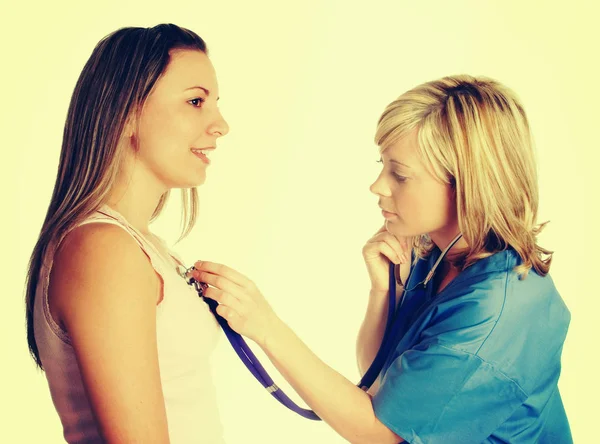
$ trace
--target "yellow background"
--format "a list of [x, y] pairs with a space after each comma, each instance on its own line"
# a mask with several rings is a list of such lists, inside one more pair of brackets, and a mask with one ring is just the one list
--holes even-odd
[[[541, 194], [540, 221], [551, 220], [541, 239], [542, 245], [556, 251], [551, 273], [573, 316], [564, 352], [560, 386], [576, 443], [594, 442], [599, 390], [594, 364], [598, 350], [597, 292], [592, 280], [598, 273], [592, 255], [599, 247], [592, 220], [598, 204], [598, 81], [598, 11], [594, 1], [368, 1], [352, 7], [349, 1], [180, 1], [158, 2], [124, 1], [82, 2], [60, 0], [34, 3], [2, 2], [0, 123], [3, 208], [0, 393], [0, 443], [62, 443], [61, 429], [43, 375], [36, 372], [27, 352], [24, 325], [23, 286], [26, 264], [40, 228], [52, 192], [68, 103], [77, 77], [98, 39], [121, 26], [149, 26], [169, 21], [196, 31], [207, 41], [220, 81], [221, 108], [232, 129], [213, 156], [206, 184], [200, 188], [202, 218], [193, 233], [175, 248], [191, 263], [195, 258], [223, 262], [254, 279], [277, 311], [321, 358], [348, 378], [358, 380], [353, 344], [366, 304], [369, 283], [361, 260], [361, 246], [382, 224], [375, 197], [367, 191], [378, 170], [377, 151], [372, 140], [377, 118], [387, 103], [412, 86], [448, 74], [467, 73], [494, 77], [513, 88], [525, 103], [538, 149]], [[215, 380], [228, 443], [344, 443], [327, 426], [299, 418], [273, 401], [245, 369], [223, 337], [215, 357]], [[171, 242], [178, 238], [179, 208], [173, 203], [154, 229]], [[272, 373], [277, 383], [288, 388], [280, 376]]]

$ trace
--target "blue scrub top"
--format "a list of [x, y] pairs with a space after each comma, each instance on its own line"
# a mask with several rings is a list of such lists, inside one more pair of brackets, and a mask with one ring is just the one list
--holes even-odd
[[[407, 293], [398, 313], [405, 318], [404, 325], [397, 337], [398, 345], [387, 361], [382, 371], [379, 390], [373, 398], [374, 411], [380, 421], [409, 443], [572, 443], [570, 429], [557, 385], [561, 367], [561, 354], [570, 319], [570, 314], [549, 276], [541, 277], [532, 269], [525, 279], [520, 280], [512, 269], [522, 261], [514, 250], [510, 249], [480, 260], [465, 269], [437, 295], [432, 295], [432, 284]], [[424, 279], [441, 252], [436, 248], [427, 258], [419, 259], [406, 286], [410, 288]]]

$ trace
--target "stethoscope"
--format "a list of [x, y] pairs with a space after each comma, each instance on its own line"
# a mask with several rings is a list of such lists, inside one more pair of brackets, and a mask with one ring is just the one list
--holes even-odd
[[[462, 233], [459, 233], [448, 245], [440, 255], [434, 264], [432, 268], [424, 280], [416, 284], [410, 289], [406, 289], [404, 284], [401, 279], [400, 274], [400, 264], [395, 265], [394, 272], [396, 277], [396, 281], [402, 288], [403, 286], [405, 292], [413, 291], [421, 285], [425, 288], [429, 282], [433, 279], [435, 272], [437, 268], [448, 252], [458, 241], [462, 237]], [[413, 271], [414, 267], [411, 267], [409, 274], [407, 278], [407, 285], [410, 280], [411, 275]]]
[[[379, 375], [394, 345], [394, 340], [401, 325], [397, 322], [400, 309], [403, 305], [407, 292], [411, 292], [422, 286], [424, 290], [433, 277], [437, 268], [450, 249], [455, 245], [462, 235], [459, 233], [441, 254], [424, 280], [409, 288], [405, 286], [409, 284], [414, 269], [411, 257], [411, 268], [405, 284], [402, 282], [399, 271], [399, 266], [390, 262], [389, 273], [389, 284], [388, 315], [387, 322], [381, 345], [371, 365], [357, 386], [366, 391], [371, 387]], [[190, 274], [196, 267], [185, 268], [182, 264], [178, 269], [179, 274], [186, 280], [187, 284], [192, 286], [208, 306], [223, 330], [227, 338], [239, 357], [248, 369], [267, 391], [282, 404], [299, 415], [312, 420], [321, 420], [314, 411], [302, 408], [295, 403], [275, 384], [254, 354], [241, 335], [230, 328], [226, 320], [216, 312], [217, 302], [203, 295], [208, 286], [206, 283], [195, 280]], [[396, 283], [404, 288], [402, 300], [396, 310]]]

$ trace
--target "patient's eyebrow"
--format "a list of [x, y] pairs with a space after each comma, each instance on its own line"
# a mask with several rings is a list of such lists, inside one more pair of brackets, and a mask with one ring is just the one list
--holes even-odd
[[[208, 89], [201, 86], [194, 86], [189, 88], [188, 88], [184, 91], [186, 91], [194, 89], [200, 89], [204, 91], [206, 93], [207, 97], [210, 96], [210, 92]], [[219, 97], [217, 97], [217, 102], [219, 99]]]

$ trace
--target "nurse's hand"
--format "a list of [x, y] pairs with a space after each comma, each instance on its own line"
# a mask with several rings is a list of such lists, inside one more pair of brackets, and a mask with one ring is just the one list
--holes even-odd
[[194, 264], [196, 270], [192, 271], [192, 276], [198, 281], [207, 283], [210, 287], [203, 292], [205, 296], [218, 302], [217, 313], [227, 320], [228, 324], [234, 331], [251, 339], [259, 345], [263, 345], [270, 332], [280, 321], [264, 297], [252, 281], [240, 273], [225, 265], [207, 261], [199, 261]]
[[389, 288], [389, 263], [400, 264], [404, 264], [410, 262], [410, 249], [408, 243], [409, 238], [398, 238], [387, 231], [384, 224], [373, 237], [368, 240], [362, 250], [363, 257], [368, 271], [371, 282], [371, 292], [380, 293], [386, 293]]

